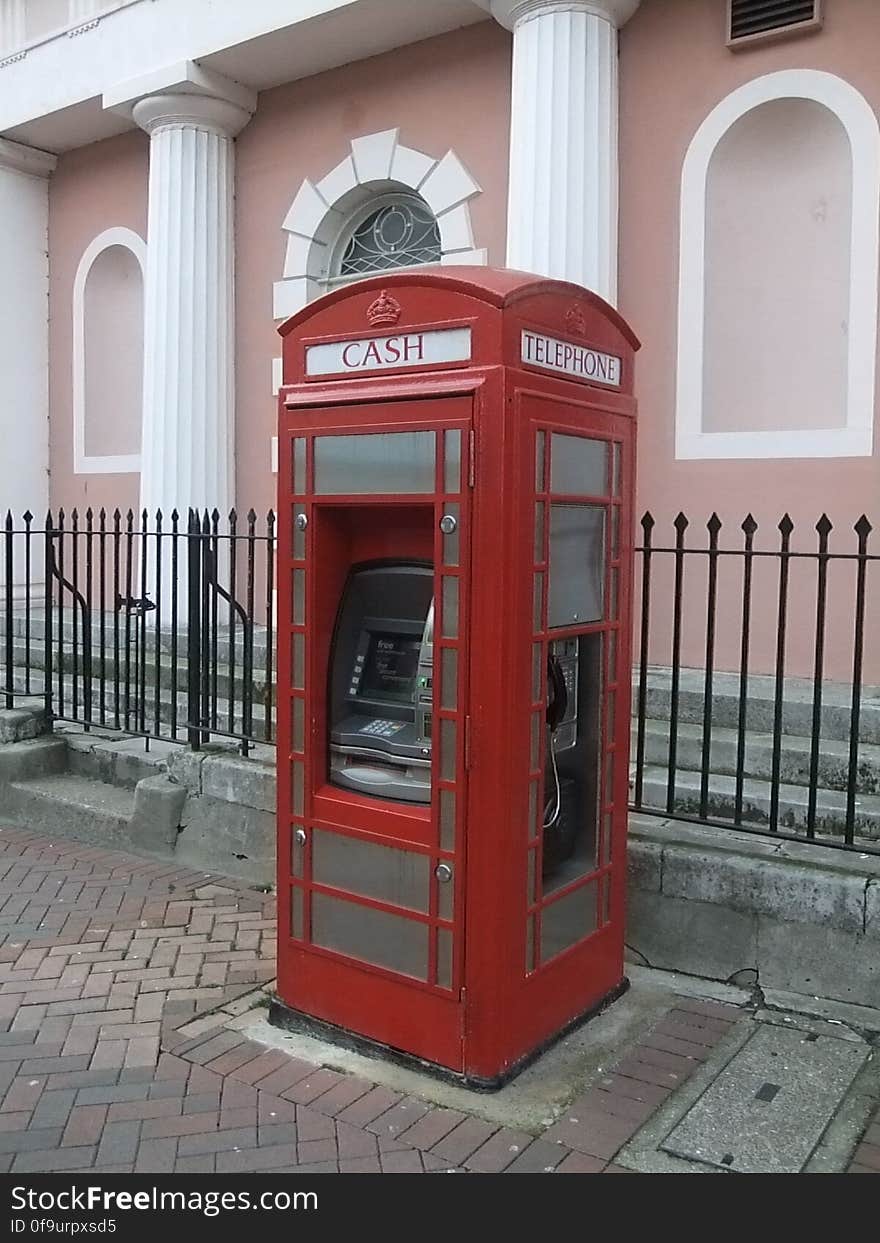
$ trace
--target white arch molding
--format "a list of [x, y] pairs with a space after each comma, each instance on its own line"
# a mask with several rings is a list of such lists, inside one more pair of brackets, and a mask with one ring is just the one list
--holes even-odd
[[[142, 287], [146, 268], [147, 248], [143, 239], [134, 231], [124, 227], [113, 227], [97, 235], [88, 246], [80, 259], [73, 285], [73, 438], [74, 474], [137, 473], [141, 467], [140, 454], [124, 455], [86, 455], [86, 425], [85, 294], [88, 277], [97, 258], [106, 250], [117, 246], [131, 251], [139, 265]], [[141, 394], [125, 394], [125, 399], [133, 403], [140, 414]]]
[[[676, 420], [676, 459], [801, 458], [868, 456], [872, 454], [877, 336], [878, 265], [880, 261], [880, 125], [873, 110], [863, 96], [846, 81], [828, 72], [800, 69], [771, 73], [746, 83], [722, 100], [703, 122], [693, 138], [683, 164], [681, 192]], [[707, 181], [712, 155], [733, 124], [756, 107], [780, 99], [804, 99], [821, 104], [837, 117], [849, 139], [852, 157], [852, 201], [846, 425], [835, 429], [708, 432], [703, 431], [706, 211]]]
[[350, 153], [317, 184], [305, 178], [292, 202], [281, 228], [288, 234], [283, 279], [275, 283], [273, 293], [274, 316], [277, 321], [291, 316], [326, 289], [334, 246], [356, 203], [358, 189], [362, 189], [363, 201], [386, 190], [403, 188], [420, 194], [436, 217], [440, 233], [442, 263], [485, 265], [487, 258], [486, 251], [475, 248], [468, 203], [482, 190], [452, 150], [440, 159], [400, 144], [398, 128], [353, 139]]

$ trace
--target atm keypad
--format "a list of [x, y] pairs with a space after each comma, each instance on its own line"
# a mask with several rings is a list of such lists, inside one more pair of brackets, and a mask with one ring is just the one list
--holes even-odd
[[368, 722], [360, 728], [359, 733], [369, 735], [375, 737], [388, 738], [392, 737], [406, 727], [406, 723], [402, 722], [376, 718]]

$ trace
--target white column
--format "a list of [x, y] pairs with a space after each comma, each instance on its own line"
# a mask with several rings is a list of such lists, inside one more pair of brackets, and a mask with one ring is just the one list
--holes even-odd
[[618, 28], [634, 13], [641, 0], [491, 0], [491, 11], [498, 20], [514, 32], [507, 260], [508, 266], [582, 284], [614, 303], [617, 290], [618, 159], [618, 102], [617, 47]]
[[56, 162], [54, 156], [0, 138], [0, 356], [0, 512], [12, 511], [18, 525], [23, 511], [30, 509], [41, 527], [48, 507], [49, 433], [48, 380], [49, 351], [48, 260], [48, 178]]
[[78, 22], [85, 22], [97, 14], [102, 8], [106, 7], [102, 0], [68, 0], [68, 12], [69, 24], [74, 24]]
[[234, 137], [252, 113], [238, 102], [195, 94], [164, 93], [139, 99], [133, 106], [133, 119], [150, 134], [150, 157], [145, 318], [141, 503], [151, 514], [160, 507], [166, 517], [177, 506], [184, 519], [188, 507], [219, 509], [224, 516], [234, 503], [234, 219]]
[[23, 46], [26, 40], [25, 13], [25, 5], [24, 0], [0, 0], [0, 58], [7, 54], [14, 52]]

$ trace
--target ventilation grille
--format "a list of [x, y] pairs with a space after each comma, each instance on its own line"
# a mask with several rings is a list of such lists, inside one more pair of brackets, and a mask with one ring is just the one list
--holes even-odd
[[821, 24], [820, 0], [729, 0], [729, 44], [736, 44], [762, 36], [791, 33], [815, 28]]

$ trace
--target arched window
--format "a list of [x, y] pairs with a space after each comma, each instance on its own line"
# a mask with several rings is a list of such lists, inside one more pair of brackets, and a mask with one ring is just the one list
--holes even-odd
[[145, 242], [134, 232], [124, 228], [112, 228], [95, 238], [83, 254], [75, 277], [73, 296], [73, 379], [74, 473], [132, 473], [140, 470], [143, 374]]
[[385, 271], [440, 262], [442, 254], [440, 231], [435, 216], [423, 199], [414, 194], [391, 193], [371, 198], [354, 213], [340, 233], [332, 265], [332, 276], [340, 278], [355, 278]]
[[482, 190], [453, 150], [438, 158], [401, 144], [397, 128], [352, 139], [349, 154], [318, 181], [303, 180], [281, 225], [287, 237], [283, 276], [273, 287], [274, 316], [279, 320], [293, 314], [336, 283], [353, 280], [373, 273], [430, 263], [484, 265], [488, 252], [475, 246], [470, 205]]
[[859, 456], [871, 454], [874, 411], [880, 183], [880, 129], [869, 105], [853, 87], [831, 74], [793, 69], [754, 79], [719, 103], [697, 132], [685, 159], [682, 182], [676, 456], [682, 459]]

